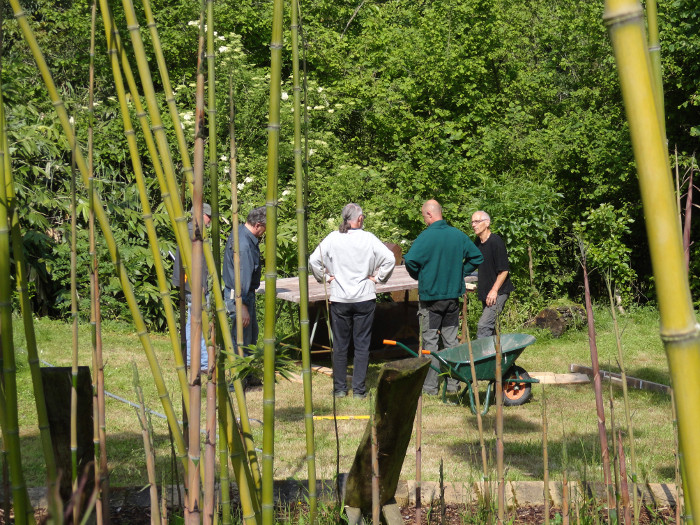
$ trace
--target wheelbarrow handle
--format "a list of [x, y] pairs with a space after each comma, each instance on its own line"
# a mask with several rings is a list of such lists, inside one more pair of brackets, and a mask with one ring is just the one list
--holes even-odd
[[[399, 346], [415, 357], [420, 357], [420, 355], [402, 343], [394, 340], [385, 339], [382, 343], [388, 346]], [[422, 355], [431, 355], [432, 353], [430, 350], [420, 349], [419, 352]], [[437, 372], [438, 374], [442, 373], [440, 369], [436, 367], [431, 364], [431, 368]]]

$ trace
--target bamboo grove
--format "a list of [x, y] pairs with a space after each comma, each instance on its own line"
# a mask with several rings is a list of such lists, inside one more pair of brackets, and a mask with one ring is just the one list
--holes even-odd
[[[284, 9], [290, 9], [294, 116], [293, 153], [299, 282], [302, 296], [300, 321], [310, 520], [313, 524], [317, 505], [307, 289], [307, 216], [309, 204], [306, 171], [310, 154], [305, 139], [306, 78], [300, 69], [300, 40], [304, 40], [298, 3], [274, 0], [271, 45], [267, 136], [267, 172], [265, 199], [268, 225], [265, 257], [264, 388], [264, 427], [261, 460], [253, 443], [243, 385], [234, 375], [232, 396], [228, 391], [226, 372], [235, 365], [242, 342], [242, 324], [234, 328], [238, 345], [234, 344], [222, 295], [216, 121], [228, 121], [230, 146], [231, 214], [235, 226], [239, 220], [236, 133], [234, 128], [235, 100], [229, 90], [230, 114], [217, 115], [215, 85], [215, 20], [212, 0], [202, 2], [199, 29], [194, 136], [187, 138], [171, 83], [154, 13], [148, 0], [137, 8], [131, 0], [122, 0], [118, 18], [111, 11], [117, 3], [100, 0], [93, 10], [100, 19], [132, 169], [180, 386], [179, 393], [168, 392], [134, 288], [100, 194], [94, 184], [91, 132], [85, 157], [74, 126], [19, 0], [9, 0], [23, 37], [32, 54], [59, 119], [74, 162], [76, 179], [79, 175], [90, 199], [91, 311], [95, 395], [96, 480], [106, 478], [104, 383], [100, 337], [100, 307], [96, 244], [104, 244], [109, 252], [114, 272], [121, 286], [169, 424], [187, 485], [186, 523], [214, 523], [217, 505], [221, 506], [223, 523], [230, 523], [229, 469], [238, 486], [245, 524], [273, 524], [276, 312], [278, 177], [280, 153], [280, 107], [284, 52]], [[642, 11], [636, 0], [607, 0], [605, 18], [614, 44], [646, 213], [656, 219], [647, 223], [662, 320], [661, 334], [665, 343], [675, 388], [687, 394], [676, 397], [680, 444], [685, 465], [700, 465], [700, 447], [693, 423], [700, 394], [700, 338], [689, 289], [666, 148], [658, 38], [651, 21], [648, 40], [645, 34]], [[56, 473], [47, 422], [24, 261], [3, 105], [0, 99], [0, 277], [0, 313], [4, 386], [0, 393], [0, 420], [4, 445], [9, 453], [16, 523], [34, 522], [23, 477], [19, 438], [12, 325], [11, 258], [15, 261], [17, 290], [27, 342], [43, 450], [50, 484], [56, 483]], [[182, 255], [182, 268], [196, 291], [200, 288], [203, 260], [210, 276], [211, 303], [194, 293], [192, 305], [192, 363], [199, 363], [200, 333], [205, 339], [211, 366], [204, 376], [196, 365], [187, 375], [173, 301], [151, 208], [154, 188], [166, 209], [168, 220]], [[693, 468], [683, 470], [688, 508], [700, 508], [700, 480]], [[202, 221], [204, 177], [211, 179], [212, 227], [209, 234]], [[106, 484], [97, 495], [98, 521], [107, 524], [108, 492]], [[189, 429], [179, 423], [172, 396], [181, 396]], [[201, 396], [206, 399], [204, 452], [200, 448]], [[190, 235], [184, 202], [192, 203], [194, 227]], [[77, 305], [73, 288], [71, 313], [76, 327], [73, 345], [77, 345]], [[157, 81], [148, 58], [146, 34], [156, 60]], [[216, 495], [216, 445], [219, 451], [220, 495]], [[237, 230], [234, 226], [234, 263], [239, 273]], [[167, 115], [161, 115], [159, 88], [165, 96]], [[146, 169], [140, 141], [144, 142], [151, 169]], [[116, 19], [125, 20], [126, 30], [117, 27]], [[145, 29], [137, 22], [142, 15], [148, 23]], [[240, 310], [239, 289], [234, 293]], [[73, 376], [78, 375], [75, 355]], [[73, 218], [78, 205], [72, 201]]]

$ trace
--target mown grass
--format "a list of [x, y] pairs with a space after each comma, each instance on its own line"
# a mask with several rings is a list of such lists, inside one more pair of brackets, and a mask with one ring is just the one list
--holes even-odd
[[[569, 479], [602, 480], [594, 395], [592, 385], [566, 386], [547, 385], [546, 394], [549, 419], [550, 479], [561, 478], [563, 444], [567, 446]], [[444, 479], [449, 482], [479, 481], [482, 477], [477, 421], [466, 406], [444, 405], [437, 397], [426, 397], [423, 404], [422, 479], [438, 481], [440, 459], [444, 461]], [[669, 482], [674, 479], [674, 443], [670, 396], [635, 390], [629, 392], [641, 481]], [[504, 431], [506, 474], [508, 480], [542, 480], [541, 386], [536, 385], [531, 403], [505, 409]], [[276, 386], [275, 477], [279, 479], [307, 479], [302, 389], [301, 384], [282, 380]], [[110, 392], [133, 401], [131, 362], [136, 362], [149, 409], [162, 411], [142, 348], [131, 326], [120, 323], [106, 323], [103, 328], [106, 386]], [[108, 397], [107, 404], [108, 455], [113, 486], [145, 484], [145, 465], [139, 426], [133, 408]], [[627, 371], [629, 375], [668, 384], [669, 378], [664, 351], [658, 335], [658, 316], [652, 308], [633, 310], [620, 318]], [[570, 331], [558, 340], [541, 331], [531, 331], [538, 339], [517, 361], [528, 371], [567, 372], [571, 363], [590, 365], [586, 328]], [[23, 460], [29, 486], [45, 484], [28, 364], [22, 355], [24, 340], [19, 321], [15, 325], [18, 360], [18, 379]], [[69, 324], [40, 318], [35, 321], [41, 359], [55, 366], [70, 366], [71, 340]], [[332, 420], [315, 421], [317, 478], [332, 479], [336, 476], [336, 439]], [[338, 420], [338, 437], [340, 441], [340, 472], [348, 472], [367, 421], [362, 419]], [[615, 369], [617, 352], [609, 311], [596, 309], [596, 326], [601, 367]], [[169, 343], [166, 337], [156, 333], [152, 338], [175, 409], [180, 414], [181, 406]], [[161, 419], [153, 416], [159, 473], [168, 483], [173, 481], [167, 424]], [[332, 415], [331, 377], [313, 374], [313, 390], [315, 415]], [[336, 409], [339, 416], [369, 415], [369, 401], [350, 398], [337, 400]], [[262, 421], [262, 389], [247, 392], [250, 417]], [[89, 328], [86, 324], [80, 331], [80, 364], [91, 364]], [[415, 442], [410, 442], [401, 477], [415, 479]], [[483, 419], [490, 458], [494, 449], [495, 409]], [[615, 424], [619, 425], [624, 419], [621, 389], [614, 387]], [[381, 363], [372, 363], [368, 383], [374, 388]], [[252, 421], [256, 443], [262, 442], [262, 424]], [[605, 387], [606, 419], [610, 423], [608, 391]]]

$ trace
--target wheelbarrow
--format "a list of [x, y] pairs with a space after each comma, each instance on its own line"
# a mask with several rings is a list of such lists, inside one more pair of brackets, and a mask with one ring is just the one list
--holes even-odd
[[[501, 335], [501, 365], [503, 389], [503, 406], [518, 406], [527, 402], [531, 396], [531, 384], [540, 382], [536, 379], [532, 379], [524, 369], [514, 364], [525, 348], [535, 342], [535, 338], [528, 334], [510, 333]], [[438, 351], [420, 350], [421, 355], [431, 355], [437, 359], [441, 369], [433, 368], [439, 373], [465, 383], [467, 385], [457, 397], [462, 403], [464, 395], [468, 393], [471, 410], [473, 414], [477, 413], [472, 382], [468, 342], [454, 347]], [[487, 337], [471, 341], [476, 376], [477, 380], [489, 381], [481, 414], [485, 415], [489, 410], [496, 380], [496, 362], [495, 337]], [[383, 340], [386, 345], [398, 345], [414, 356], [418, 354], [400, 342], [389, 340]], [[446, 401], [446, 381], [443, 387], [443, 401]]]

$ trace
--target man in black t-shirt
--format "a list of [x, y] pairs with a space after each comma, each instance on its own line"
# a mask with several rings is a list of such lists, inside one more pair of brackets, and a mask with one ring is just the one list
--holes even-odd
[[477, 237], [475, 243], [485, 259], [478, 267], [477, 297], [482, 301], [483, 307], [482, 315], [477, 325], [477, 338], [487, 337], [495, 335], [496, 320], [509, 296], [514, 289], [509, 276], [509, 263], [506, 247], [501, 237], [491, 232], [490, 227], [491, 218], [485, 211], [478, 211], [473, 214], [471, 224]]

